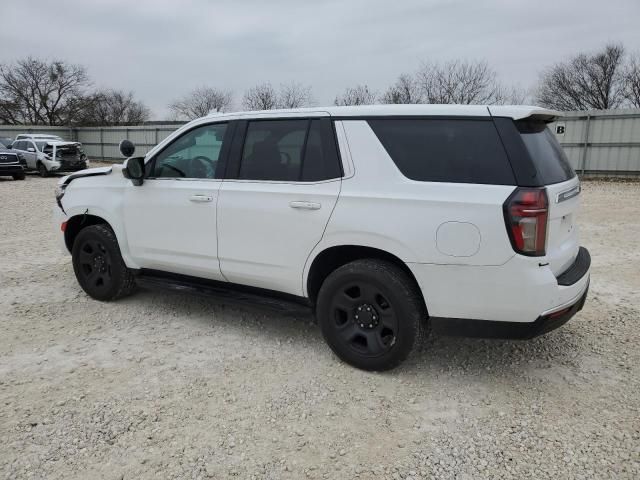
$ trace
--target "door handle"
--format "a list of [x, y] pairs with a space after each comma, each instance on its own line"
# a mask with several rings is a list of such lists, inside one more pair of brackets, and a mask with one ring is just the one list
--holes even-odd
[[213, 197], [208, 195], [193, 195], [188, 199], [192, 202], [204, 203], [205, 202], [211, 202], [213, 199]]
[[293, 201], [289, 204], [291, 208], [300, 209], [313, 210], [317, 210], [321, 208], [321, 204], [316, 202], [300, 201]]

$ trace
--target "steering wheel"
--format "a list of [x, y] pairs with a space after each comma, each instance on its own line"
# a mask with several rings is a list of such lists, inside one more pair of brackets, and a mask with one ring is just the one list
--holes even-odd
[[167, 168], [171, 170], [173, 170], [177, 173], [182, 177], [186, 177], [186, 176], [185, 172], [184, 172], [178, 168], [173, 166], [169, 164], [164, 164], [163, 163], [162, 168]]
[[213, 173], [215, 174], [216, 166], [212, 160], [205, 156], [197, 156], [191, 160], [191, 165], [192, 175], [196, 178], [209, 178], [209, 176], [205, 164], [209, 164]]

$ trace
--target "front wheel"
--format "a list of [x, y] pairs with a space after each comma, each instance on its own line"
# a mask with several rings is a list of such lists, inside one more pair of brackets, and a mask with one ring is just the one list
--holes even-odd
[[114, 300], [132, 293], [135, 288], [135, 280], [132, 274], [123, 261], [114, 232], [107, 225], [94, 225], [82, 229], [75, 239], [72, 250], [72, 258], [75, 275], [79, 284], [88, 295], [95, 299], [103, 301]]
[[15, 174], [11, 177], [15, 180], [25, 180], [26, 177], [24, 173], [18, 173], [20, 174]]
[[43, 178], [48, 176], [49, 174], [49, 173], [46, 168], [46, 167], [43, 163], [39, 163], [37, 169], [38, 167], [38, 172], [41, 177]]
[[360, 369], [379, 371], [392, 369], [406, 359], [420, 335], [422, 324], [426, 319], [426, 310], [419, 290], [413, 279], [401, 268], [390, 262], [372, 259], [364, 259], [349, 263], [337, 269], [326, 278], [319, 292], [316, 311], [320, 327], [325, 339], [336, 355], [344, 361]]

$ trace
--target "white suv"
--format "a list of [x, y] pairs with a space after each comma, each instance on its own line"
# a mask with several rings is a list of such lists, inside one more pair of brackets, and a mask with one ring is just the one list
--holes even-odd
[[[242, 299], [270, 298], [269, 305], [305, 304], [313, 309], [327, 343], [342, 360], [365, 370], [389, 370], [406, 358], [427, 322], [437, 328], [460, 334], [529, 339], [563, 324], [583, 306], [588, 289], [590, 260], [587, 250], [579, 246], [576, 219], [580, 199], [580, 183], [546, 124], [557, 114], [537, 107], [414, 105], [345, 107], [225, 114], [202, 118], [183, 126], [143, 157], [129, 158], [123, 165], [89, 170], [63, 178], [57, 188], [56, 226], [65, 249], [71, 252], [77, 281], [93, 299], [112, 300], [132, 292], [137, 283], [237, 295]], [[127, 157], [133, 154], [133, 145], [124, 141], [120, 148]]]

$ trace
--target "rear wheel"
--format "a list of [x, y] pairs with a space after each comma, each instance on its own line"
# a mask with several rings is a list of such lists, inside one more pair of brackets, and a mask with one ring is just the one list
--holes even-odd
[[43, 163], [39, 163], [37, 169], [38, 167], [38, 172], [41, 177], [46, 177], [50, 174], [49, 173], [46, 168], [46, 167]]
[[371, 259], [353, 261], [337, 269], [326, 278], [319, 292], [316, 312], [324, 338], [338, 357], [357, 368], [380, 371], [392, 369], [406, 359], [420, 335], [421, 324], [427, 318], [421, 295], [412, 278], [403, 270], [391, 262]]
[[105, 301], [113, 300], [131, 294], [135, 288], [135, 280], [132, 274], [123, 261], [115, 234], [107, 225], [94, 225], [85, 228], [79, 232], [73, 244], [72, 255], [74, 271], [79, 284], [88, 295], [95, 299]]

